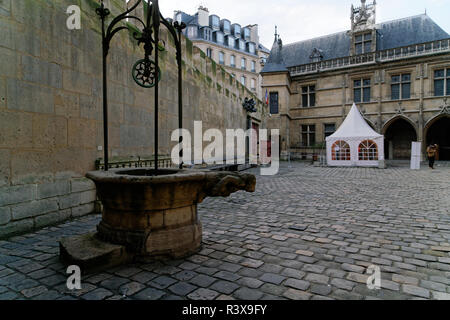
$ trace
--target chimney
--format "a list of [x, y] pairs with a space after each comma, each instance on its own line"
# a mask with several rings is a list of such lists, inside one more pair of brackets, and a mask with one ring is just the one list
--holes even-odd
[[209, 25], [209, 11], [206, 7], [200, 6], [198, 9], [198, 23], [200, 27], [210, 26]]
[[254, 24], [256, 25], [252, 25], [246, 26], [251, 29], [250, 34], [250, 41], [256, 43], [257, 47], [259, 44], [259, 37], [258, 24]]

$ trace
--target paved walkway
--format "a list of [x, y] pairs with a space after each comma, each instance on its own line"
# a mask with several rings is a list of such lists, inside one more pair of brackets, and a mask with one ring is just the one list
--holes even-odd
[[[209, 199], [198, 208], [204, 225], [204, 245], [200, 253], [184, 260], [123, 266], [83, 278], [81, 291], [67, 290], [65, 270], [58, 260], [58, 238], [65, 236], [84, 233], [95, 229], [100, 216], [91, 216], [34, 233], [0, 242], [0, 299], [281, 299], [450, 299], [450, 172], [448, 168], [414, 171], [399, 167], [384, 170], [356, 168], [318, 168], [294, 162], [290, 168], [285, 164], [277, 177], [258, 177], [256, 194], [238, 193], [227, 199]], [[381, 267], [381, 290], [369, 290], [366, 284], [366, 267], [373, 265]]]

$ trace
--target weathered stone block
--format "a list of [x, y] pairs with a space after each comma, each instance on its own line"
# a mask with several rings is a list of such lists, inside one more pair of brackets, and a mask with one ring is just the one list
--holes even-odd
[[92, 190], [95, 190], [95, 184], [92, 180], [85, 178], [76, 178], [71, 180], [71, 192], [80, 192]]
[[54, 113], [54, 102], [52, 89], [30, 84], [14, 79], [8, 79], [8, 109], [19, 110], [42, 113]]
[[68, 119], [68, 145], [71, 147], [76, 147], [95, 148], [96, 123], [92, 120], [80, 119]]
[[4, 206], [9, 205], [21, 203], [29, 201], [34, 200], [36, 196], [36, 185], [23, 185], [21, 186], [6, 187], [0, 188], [0, 206]]
[[72, 213], [71, 216], [74, 218], [84, 216], [93, 213], [95, 209], [95, 204], [93, 203], [88, 203], [90, 204], [80, 205], [71, 209]]
[[81, 194], [79, 193], [72, 193], [67, 195], [66, 195], [59, 198], [59, 208], [62, 209], [66, 209], [78, 206], [80, 204], [81, 200]]
[[35, 224], [35, 228], [42, 228], [47, 226], [56, 224], [62, 222], [67, 219], [70, 218], [71, 212], [70, 208], [67, 210], [63, 210], [58, 212], [54, 212], [40, 216], [34, 218]]
[[15, 151], [11, 154], [11, 183], [15, 185], [22, 184], [31, 184], [40, 183], [43, 181], [50, 181], [54, 171], [58, 169], [58, 164], [55, 160], [55, 155], [51, 151], [23, 150]]
[[91, 76], [83, 73], [68, 69], [63, 69], [63, 86], [64, 90], [73, 91], [71, 92], [76, 92], [88, 95], [92, 94], [92, 83], [93, 81]]
[[54, 98], [55, 108], [55, 114], [58, 115], [71, 118], [76, 118], [80, 117], [80, 108], [79, 95], [63, 91], [60, 91], [55, 94]]
[[22, 147], [32, 147], [32, 116], [29, 114], [13, 112], [0, 111], [0, 119], [2, 119], [2, 122], [0, 126], [0, 147], [16, 147], [19, 145]]
[[0, 0], [0, 15], [7, 16], [11, 15], [10, 14], [11, 8], [11, 0]]
[[10, 174], [10, 150], [4, 149], [0, 149], [0, 187], [5, 186], [9, 184]]
[[183, 225], [187, 224], [193, 221], [194, 217], [194, 214], [195, 206], [189, 207], [165, 210], [164, 215], [165, 226], [167, 227]]
[[29, 202], [17, 205], [11, 207], [11, 209], [13, 220], [19, 220], [32, 217], [38, 216], [46, 213], [58, 211], [58, 203], [56, 199], [44, 199], [46, 200], [41, 200]]
[[98, 270], [103, 270], [109, 267], [113, 267], [128, 262], [131, 257], [128, 254], [124, 246], [110, 244], [99, 240], [94, 233], [70, 238], [65, 238], [60, 241], [60, 256], [62, 261], [69, 265], [75, 264], [81, 267], [83, 274]]
[[8, 224], [11, 220], [11, 211], [9, 207], [1, 207], [0, 210], [0, 225], [4, 225]]
[[33, 146], [36, 148], [59, 148], [67, 146], [67, 119], [64, 117], [59, 117], [44, 115], [39, 115], [35, 114], [37, 115], [33, 115]]
[[69, 181], [65, 180], [67, 181], [61, 180], [63, 181], [58, 181], [50, 183], [46, 183], [37, 185], [37, 198], [40, 199], [44, 199], [59, 196], [65, 195], [69, 194], [70, 190], [70, 186]]
[[6, 238], [13, 235], [22, 233], [33, 229], [34, 225], [33, 219], [26, 219], [18, 221], [9, 223], [7, 225], [1, 226], [0, 227], [0, 238]]
[[39, 59], [29, 56], [22, 56], [22, 66], [23, 70], [24, 78], [27, 81], [43, 84], [56, 88], [60, 89], [62, 86], [62, 71], [60, 66], [54, 63], [50, 63], [43, 60]]
[[0, 76], [0, 109], [6, 108], [7, 97], [6, 86], [6, 78], [1, 78]]
[[95, 201], [96, 201], [96, 190], [92, 190], [90, 191], [86, 191], [81, 193], [81, 204], [86, 204], [91, 203]]
[[0, 48], [0, 55], [2, 58], [2, 62], [0, 65], [0, 75], [5, 76], [12, 77], [16, 77], [17, 73], [18, 65], [18, 61], [17, 56], [14, 51], [4, 48]]

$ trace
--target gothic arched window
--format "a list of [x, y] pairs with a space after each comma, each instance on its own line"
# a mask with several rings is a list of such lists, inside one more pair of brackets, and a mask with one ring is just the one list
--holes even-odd
[[378, 153], [378, 147], [376, 143], [374, 141], [370, 140], [366, 140], [360, 143], [358, 150], [359, 160], [362, 161], [375, 161], [379, 160]]
[[350, 147], [348, 143], [340, 140], [340, 141], [335, 142], [332, 147], [332, 160], [335, 161], [350, 161], [351, 159], [351, 152]]

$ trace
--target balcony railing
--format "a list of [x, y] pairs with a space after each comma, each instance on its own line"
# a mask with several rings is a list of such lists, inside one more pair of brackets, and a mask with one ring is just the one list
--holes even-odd
[[288, 68], [288, 69], [292, 76], [302, 75], [324, 71], [328, 71], [337, 69], [353, 67], [393, 61], [407, 58], [418, 57], [437, 53], [450, 52], [450, 39], [444, 39], [446, 40], [441, 40], [414, 45], [385, 50], [369, 53], [353, 56], [333, 59], [296, 66]]

